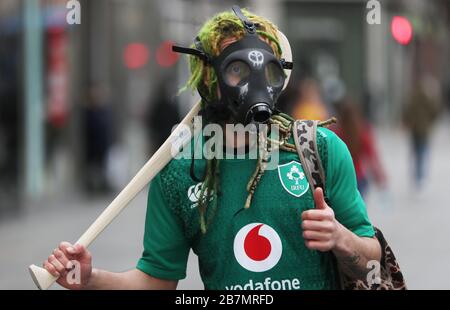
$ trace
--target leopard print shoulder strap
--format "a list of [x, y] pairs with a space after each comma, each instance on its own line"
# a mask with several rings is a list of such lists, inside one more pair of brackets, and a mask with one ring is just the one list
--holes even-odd
[[325, 185], [326, 177], [318, 150], [316, 136], [319, 121], [311, 120], [298, 120], [294, 122], [293, 129], [293, 134], [296, 147], [300, 160], [308, 180], [311, 190], [320, 187], [325, 191]]

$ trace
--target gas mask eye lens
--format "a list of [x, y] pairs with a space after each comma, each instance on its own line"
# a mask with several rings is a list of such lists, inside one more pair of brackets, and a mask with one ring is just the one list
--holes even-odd
[[247, 81], [250, 74], [250, 69], [248, 65], [244, 62], [242, 61], [233, 61], [226, 67], [225, 74], [225, 81], [231, 86], [237, 86], [241, 85]]
[[284, 83], [283, 72], [279, 65], [276, 64], [272, 62], [271, 62], [269, 63], [268, 63], [265, 69], [265, 71], [266, 79], [269, 85], [273, 87], [281, 87]]

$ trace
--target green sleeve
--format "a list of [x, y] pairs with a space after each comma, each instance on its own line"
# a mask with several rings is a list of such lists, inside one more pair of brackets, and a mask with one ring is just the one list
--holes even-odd
[[357, 235], [361, 237], [373, 237], [375, 233], [372, 225], [368, 217], [366, 206], [357, 188], [356, 176], [351, 155], [346, 145], [336, 134], [329, 130], [321, 127], [318, 131], [325, 139], [327, 143], [328, 157], [327, 155], [326, 187], [327, 195], [331, 205], [335, 213], [336, 219], [343, 225]]
[[140, 259], [137, 264], [137, 269], [156, 278], [171, 280], [179, 280], [186, 277], [186, 267], [190, 248], [189, 243], [186, 239], [183, 230], [182, 221], [173, 211], [166, 202], [161, 185], [160, 175], [157, 175], [151, 183], [148, 198], [144, 238], [144, 251]]

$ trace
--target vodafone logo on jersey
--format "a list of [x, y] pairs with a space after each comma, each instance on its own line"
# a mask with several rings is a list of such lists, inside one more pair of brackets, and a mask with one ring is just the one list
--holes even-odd
[[253, 272], [261, 272], [268, 271], [276, 265], [280, 259], [282, 254], [282, 242], [276, 231], [271, 227], [262, 223], [252, 223], [241, 228], [234, 238], [234, 254], [236, 259], [241, 266], [246, 269]]

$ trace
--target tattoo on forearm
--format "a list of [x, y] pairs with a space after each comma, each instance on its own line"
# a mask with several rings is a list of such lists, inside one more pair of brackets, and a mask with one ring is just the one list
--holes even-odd
[[354, 251], [353, 255], [343, 258], [343, 263], [344, 263], [349, 266], [353, 266], [357, 265], [360, 261], [361, 257], [358, 252]]
[[340, 263], [346, 274], [353, 278], [364, 278], [365, 276], [366, 270], [360, 266], [359, 265], [359, 264], [361, 260], [361, 256], [358, 252], [354, 251], [352, 255], [340, 258]]

